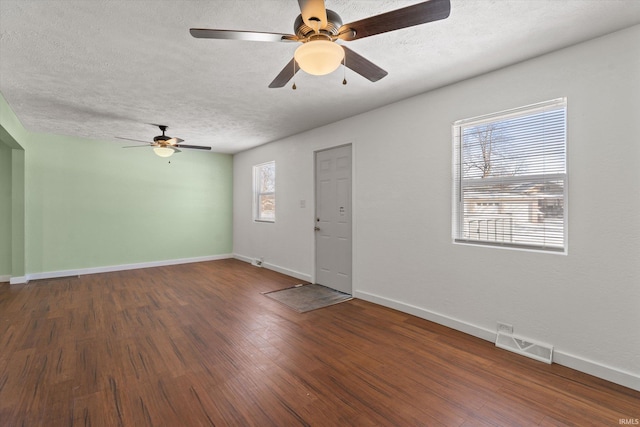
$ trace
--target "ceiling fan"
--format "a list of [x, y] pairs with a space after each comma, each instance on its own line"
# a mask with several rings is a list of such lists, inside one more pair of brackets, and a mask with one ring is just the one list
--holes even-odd
[[325, 8], [325, 0], [298, 0], [301, 13], [296, 19], [294, 25], [294, 34], [195, 28], [190, 29], [191, 35], [196, 38], [222, 39], [276, 42], [302, 42], [301, 46], [297, 48], [294, 57], [270, 84], [270, 88], [281, 88], [295, 75], [299, 67], [309, 74], [322, 75], [331, 73], [342, 64], [371, 81], [375, 82], [386, 76], [387, 72], [345, 46], [337, 44], [336, 40], [351, 41], [370, 36], [447, 18], [450, 13], [450, 0], [430, 0], [343, 25], [340, 16], [335, 12]]
[[152, 126], [157, 126], [161, 130], [162, 134], [154, 137], [153, 142], [149, 142], [135, 139], [118, 137], [115, 138], [145, 143], [147, 145], [141, 145], [122, 147], [125, 148], [134, 148], [151, 146], [156, 154], [161, 157], [169, 157], [176, 153], [182, 152], [178, 148], [196, 149], [203, 150], [211, 150], [212, 147], [182, 144], [183, 140], [179, 138], [173, 138], [164, 134], [168, 126], [155, 124]]

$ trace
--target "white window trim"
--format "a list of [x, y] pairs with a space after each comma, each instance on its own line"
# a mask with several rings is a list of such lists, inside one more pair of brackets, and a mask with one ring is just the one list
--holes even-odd
[[274, 195], [274, 200], [276, 195], [275, 186], [274, 182], [274, 192], [259, 192], [259, 171], [261, 167], [269, 164], [273, 164], [275, 170], [275, 160], [272, 161], [264, 162], [253, 166], [253, 204], [252, 208], [253, 212], [253, 222], [270, 223], [275, 223], [276, 220], [274, 211], [274, 218], [260, 218], [260, 205], [259, 201], [261, 195]]
[[[454, 244], [486, 247], [551, 254], [568, 255], [568, 220], [569, 216], [568, 209], [569, 205], [568, 200], [568, 173], [569, 162], [567, 138], [567, 111], [567, 98], [558, 98], [552, 100], [466, 119], [455, 121], [452, 126], [453, 144], [452, 157], [453, 161], [452, 174], [452, 240]], [[479, 125], [501, 119], [506, 119], [525, 114], [534, 114], [549, 108], [553, 108], [562, 104], [565, 108], [564, 122], [565, 126], [565, 172], [560, 174], [544, 174], [544, 180], [559, 179], [564, 180], [563, 191], [563, 247], [559, 248], [531, 245], [465, 239], [460, 236], [460, 232], [463, 228], [464, 216], [463, 212], [462, 189], [474, 185], [464, 183], [457, 174], [461, 169], [462, 157], [459, 153], [461, 149], [461, 127], [471, 125]], [[485, 177], [482, 184], [491, 183], [494, 179]], [[512, 180], [508, 177], [503, 177], [498, 180], [504, 183]], [[517, 177], [512, 181], [519, 181]]]

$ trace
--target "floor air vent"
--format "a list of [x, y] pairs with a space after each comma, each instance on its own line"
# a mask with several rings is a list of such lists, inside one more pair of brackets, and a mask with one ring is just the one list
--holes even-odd
[[498, 332], [496, 340], [496, 346], [543, 362], [551, 364], [553, 356], [553, 347], [549, 345], [533, 342], [511, 335]]

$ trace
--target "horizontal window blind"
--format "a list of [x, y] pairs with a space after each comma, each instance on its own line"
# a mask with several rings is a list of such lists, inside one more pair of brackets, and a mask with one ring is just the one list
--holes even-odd
[[269, 162], [254, 166], [253, 172], [254, 176], [254, 220], [271, 222], [275, 222], [275, 161]]
[[461, 242], [556, 251], [566, 251], [566, 100], [565, 98], [518, 109], [454, 123], [453, 237], [456, 242]]

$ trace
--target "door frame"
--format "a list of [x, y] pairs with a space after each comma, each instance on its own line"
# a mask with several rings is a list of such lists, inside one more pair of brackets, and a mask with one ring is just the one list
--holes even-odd
[[357, 252], [355, 243], [357, 234], [357, 228], [355, 219], [357, 214], [356, 206], [354, 202], [356, 198], [356, 146], [355, 141], [351, 141], [340, 144], [314, 149], [312, 161], [313, 165], [313, 208], [310, 229], [313, 237], [312, 240], [312, 262], [311, 283], [316, 283], [317, 260], [316, 247], [316, 233], [312, 230], [316, 223], [317, 205], [317, 190], [316, 185], [317, 181], [316, 164], [317, 153], [333, 149], [347, 146], [351, 146], [351, 254], [351, 295], [355, 297], [356, 272], [354, 267], [356, 259]]

